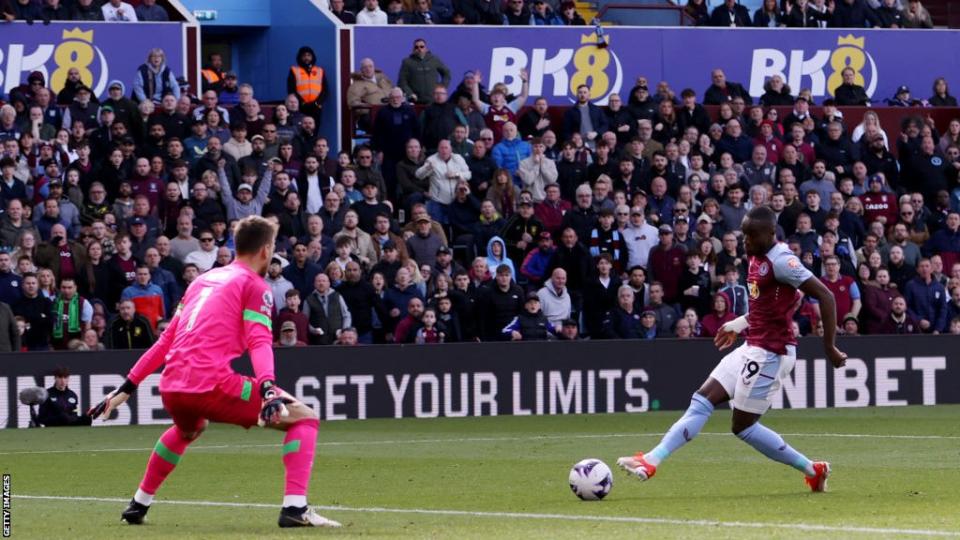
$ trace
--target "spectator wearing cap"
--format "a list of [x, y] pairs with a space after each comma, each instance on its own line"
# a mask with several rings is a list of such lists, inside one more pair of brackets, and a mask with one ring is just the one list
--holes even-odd
[[502, 330], [524, 310], [525, 298], [521, 288], [514, 283], [512, 277], [512, 270], [509, 266], [501, 264], [495, 268], [495, 277], [493, 283], [483, 289], [480, 295], [478, 303], [478, 317], [480, 325], [480, 336], [483, 341], [498, 341], [511, 338], [510, 334], [505, 335]]
[[662, 283], [664, 294], [664, 301], [668, 303], [676, 303], [680, 296], [679, 281], [684, 266], [685, 250], [676, 244], [673, 237], [673, 230], [670, 225], [664, 224], [659, 227], [659, 243], [650, 251], [647, 268], [650, 274], [650, 278]]
[[231, 114], [235, 107], [240, 101], [240, 87], [238, 83], [238, 78], [236, 72], [229, 71], [224, 74], [223, 84], [218, 93], [218, 102], [224, 106], [230, 106]]
[[[405, 243], [388, 240], [381, 246], [379, 260], [370, 271], [370, 275], [377, 273], [383, 274], [387, 287], [394, 285], [396, 275], [399, 270], [407, 259], [405, 251]], [[402, 259], [399, 249], [402, 246], [404, 250]]]
[[527, 279], [531, 286], [535, 287], [539, 287], [548, 275], [547, 270], [550, 261], [556, 249], [553, 244], [551, 233], [548, 231], [542, 231], [538, 237], [537, 249], [532, 250], [527, 254], [522, 263], [520, 269], [520, 273]]
[[280, 327], [279, 335], [274, 343], [274, 347], [305, 347], [306, 343], [298, 337], [297, 324], [289, 320], [282, 323]]
[[272, 183], [272, 171], [268, 169], [260, 181], [256, 194], [253, 193], [253, 186], [246, 182], [240, 184], [237, 188], [235, 197], [225, 172], [222, 168], [218, 172], [218, 180], [221, 191], [221, 199], [226, 209], [226, 216], [229, 221], [239, 220], [251, 215], [261, 215]]
[[79, 121], [83, 123], [85, 129], [90, 130], [96, 129], [99, 125], [98, 108], [93, 101], [92, 96], [92, 91], [86, 86], [81, 83], [75, 87], [73, 101], [63, 110], [63, 129], [71, 130], [75, 122]]
[[502, 329], [503, 339], [513, 341], [543, 341], [553, 337], [557, 333], [557, 329], [542, 312], [538, 293], [531, 292], [526, 295], [522, 310]]
[[406, 246], [409, 256], [415, 260], [420, 265], [427, 265], [432, 267], [436, 261], [436, 252], [445, 244], [444, 240], [432, 230], [432, 223], [428, 216], [419, 216], [415, 222], [415, 233], [406, 240]]
[[501, 234], [507, 246], [507, 256], [516, 264], [521, 263], [529, 250], [533, 248], [534, 243], [544, 229], [543, 225], [534, 215], [533, 203], [527, 200], [522, 200], [518, 206], [518, 211], [507, 222]]
[[558, 171], [555, 162], [544, 155], [546, 148], [541, 138], [535, 138], [531, 141], [532, 151], [530, 156], [520, 161], [517, 172], [523, 188], [530, 191], [534, 203], [540, 203], [546, 198], [545, 187], [556, 183], [558, 178]]
[[905, 85], [902, 85], [897, 88], [893, 97], [885, 100], [885, 102], [888, 106], [899, 107], [909, 107], [916, 106], [922, 103], [918, 100], [911, 99], [911, 93], [909, 87]]

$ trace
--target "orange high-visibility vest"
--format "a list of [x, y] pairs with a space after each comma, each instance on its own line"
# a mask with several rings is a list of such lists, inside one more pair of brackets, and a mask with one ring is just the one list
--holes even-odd
[[313, 66], [309, 72], [297, 65], [290, 67], [295, 77], [297, 94], [303, 99], [304, 103], [311, 103], [317, 100], [322, 93], [323, 69], [317, 66]]
[[215, 70], [209, 69], [202, 69], [201, 73], [208, 83], [212, 85], [220, 82], [221, 78], [219, 74]]

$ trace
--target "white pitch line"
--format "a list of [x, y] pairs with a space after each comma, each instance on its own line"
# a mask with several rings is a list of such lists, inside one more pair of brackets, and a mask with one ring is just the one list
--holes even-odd
[[[511, 519], [583, 521], [611, 523], [657, 524], [701, 527], [715, 527], [761, 529], [767, 528], [824, 532], [906, 535], [937, 537], [960, 537], [960, 531], [890, 528], [858, 526], [838, 526], [798, 523], [777, 523], [679, 519], [620, 516], [605, 516], [535, 513], [409, 508], [354, 507], [323, 505], [312, 505], [317, 509], [327, 511], [371, 513], [408, 514], [444, 516], [503, 518]], [[260, 508], [277, 509], [277, 504], [206, 501], [170, 500], [156, 500], [158, 504], [239, 508]], [[13, 495], [14, 499], [84, 502], [125, 503], [130, 500], [121, 498], [49, 496], [39, 495]]]
[[[507, 442], [619, 438], [648, 437], [662, 437], [663, 431], [654, 433], [630, 433], [584, 434], [501, 437], [479, 437], [383, 440], [355, 441], [317, 441], [317, 447], [366, 446], [413, 444]], [[920, 435], [847, 434], [841, 433], [781, 433], [783, 437], [877, 439], [908, 440], [960, 440], [960, 436]], [[117, 448], [21, 451], [0, 452], [0, 455], [71, 454], [126, 452], [138, 452], [151, 451], [153, 447], [141, 448]], [[278, 444], [233, 444], [231, 445], [198, 445], [189, 447], [192, 451], [203, 450], [260, 448], [269, 448], [282, 446]], [[721, 432], [704, 432], [699, 436], [718, 436], [731, 437], [731, 433]]]

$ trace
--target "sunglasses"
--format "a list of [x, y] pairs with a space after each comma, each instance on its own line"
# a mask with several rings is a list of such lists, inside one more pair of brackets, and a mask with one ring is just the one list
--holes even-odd
[[212, 242], [215, 240], [212, 238], [201, 238], [200, 241], [203, 242]]
[[424, 45], [416, 45], [415, 44], [414, 49], [419, 50], [424, 49], [427, 47]]

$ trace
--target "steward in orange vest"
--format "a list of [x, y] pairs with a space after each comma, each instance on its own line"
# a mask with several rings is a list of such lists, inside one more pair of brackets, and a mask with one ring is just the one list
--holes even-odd
[[300, 113], [314, 117], [319, 128], [322, 105], [326, 95], [327, 83], [323, 68], [315, 65], [316, 57], [312, 48], [303, 45], [297, 53], [297, 65], [291, 66], [287, 81], [287, 93], [296, 95], [300, 103]]

